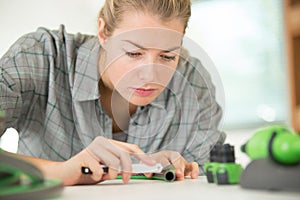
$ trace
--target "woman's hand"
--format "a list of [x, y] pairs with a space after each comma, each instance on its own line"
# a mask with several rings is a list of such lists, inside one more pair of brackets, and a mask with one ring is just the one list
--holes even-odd
[[[151, 166], [157, 163], [149, 156], [144, 153], [137, 145], [120, 142], [112, 140], [99, 136], [85, 149], [70, 159], [62, 163], [62, 167], [58, 175], [63, 181], [65, 185], [86, 184], [94, 184], [106, 180], [115, 179], [118, 174], [119, 167], [123, 168], [122, 169], [122, 178], [124, 183], [128, 182], [130, 178], [132, 169], [132, 163], [130, 155], [133, 155], [143, 163]], [[92, 174], [82, 174], [81, 169], [83, 167], [88, 167], [92, 172]], [[106, 174], [104, 174], [101, 164], [105, 165], [109, 167], [109, 172]]]
[[[183, 180], [185, 176], [189, 176], [193, 179], [197, 179], [199, 172], [199, 168], [198, 163], [194, 162], [187, 162], [178, 152], [172, 151], [164, 150], [150, 155], [152, 158], [156, 160], [156, 162], [160, 163], [164, 166], [168, 165], [173, 164], [176, 170], [176, 180]], [[151, 174], [144, 174], [148, 177], [151, 177]]]

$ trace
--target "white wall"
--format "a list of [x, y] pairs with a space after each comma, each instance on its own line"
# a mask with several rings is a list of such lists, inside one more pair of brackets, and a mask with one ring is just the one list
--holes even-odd
[[98, 10], [102, 7], [104, 0], [0, 0], [0, 57], [4, 54], [11, 45], [23, 34], [34, 31], [41, 26], [53, 29], [57, 29], [60, 24], [65, 24], [68, 32], [73, 33], [79, 32], [91, 34], [95, 34], [97, 29], [97, 18]]

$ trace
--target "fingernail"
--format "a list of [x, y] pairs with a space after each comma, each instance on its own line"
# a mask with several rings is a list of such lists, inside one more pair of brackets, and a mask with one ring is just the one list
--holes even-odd
[[124, 183], [128, 183], [130, 179], [130, 175], [123, 175], [123, 181]]
[[176, 174], [180, 176], [183, 175], [182, 171], [179, 169], [177, 169], [176, 172]]

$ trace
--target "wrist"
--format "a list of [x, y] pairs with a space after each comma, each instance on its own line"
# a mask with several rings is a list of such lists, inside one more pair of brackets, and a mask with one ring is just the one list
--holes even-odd
[[43, 173], [45, 178], [50, 179], [59, 179], [63, 181], [63, 162], [51, 161], [46, 160], [46, 161], [39, 163], [38, 166], [41, 170]]

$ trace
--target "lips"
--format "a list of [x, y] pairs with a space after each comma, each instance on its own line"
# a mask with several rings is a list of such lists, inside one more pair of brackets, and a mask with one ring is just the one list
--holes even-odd
[[155, 89], [150, 89], [138, 88], [134, 88], [134, 92], [139, 95], [144, 97], [149, 96], [155, 92], [157, 90]]

